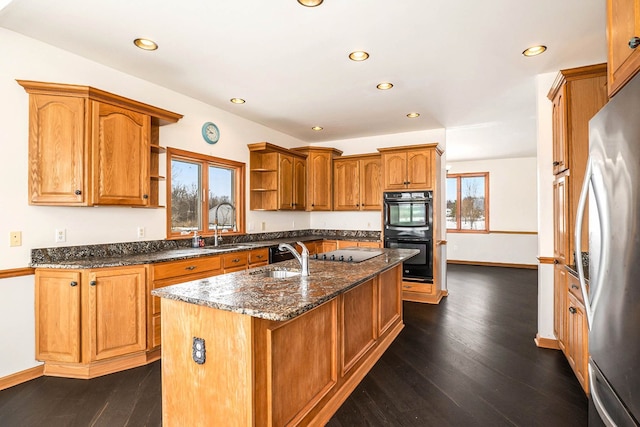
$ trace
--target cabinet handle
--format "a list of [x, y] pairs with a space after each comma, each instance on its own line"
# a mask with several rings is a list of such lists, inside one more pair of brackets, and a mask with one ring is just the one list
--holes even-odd
[[569, 312], [572, 314], [574, 314], [578, 311], [573, 307], [569, 307]]
[[634, 49], [640, 46], [640, 37], [635, 37], [635, 36], [630, 39], [628, 44], [629, 46], [629, 48]]
[[191, 270], [190, 271], [195, 269], [198, 267], [194, 266], [189, 266], [184, 268], [187, 270]]
[[71, 287], [74, 287], [78, 285], [79, 284], [75, 281], [71, 281], [70, 284]]
[[240, 261], [240, 259], [236, 258], [237, 259], [233, 259], [232, 262], [236, 263]]
[[90, 286], [96, 286], [97, 283], [96, 280], [92, 280], [91, 282], [90, 280]]
[[558, 161], [554, 161], [553, 164], [554, 168], [555, 166], [559, 166], [560, 164], [560, 162]]
[[82, 191], [80, 190], [75, 190], [75, 195], [81, 195], [82, 193]]
[[147, 199], [150, 197], [146, 194], [144, 194], [143, 197], [143, 199]]
[[260, 259], [263, 258], [263, 255], [256, 255], [256, 258]]
[[577, 290], [578, 289], [580, 288], [576, 285], [574, 284], [571, 285], [572, 288]]

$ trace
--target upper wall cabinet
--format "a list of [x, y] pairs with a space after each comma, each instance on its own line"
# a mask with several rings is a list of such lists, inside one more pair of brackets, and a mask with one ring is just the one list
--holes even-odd
[[158, 141], [159, 135], [158, 126], [176, 122], [183, 117], [178, 114], [99, 90], [93, 87], [17, 80], [29, 94], [29, 203], [33, 205], [83, 206], [104, 205], [116, 205], [154, 207], [158, 206], [158, 180], [162, 179], [158, 173], [158, 156], [163, 150]]
[[607, 0], [607, 29], [608, 51], [608, 91], [610, 97], [619, 91], [640, 69], [640, 0]]
[[442, 152], [435, 143], [415, 146], [404, 147], [379, 148], [378, 151], [382, 153], [383, 179], [383, 191], [395, 191], [408, 189], [425, 190], [433, 189], [433, 186], [436, 179], [435, 175], [436, 171], [434, 166], [435, 150], [439, 150], [440, 155]]
[[247, 145], [250, 152], [250, 210], [306, 210], [306, 154], [289, 150], [266, 142], [262, 142]]
[[366, 154], [364, 155], [343, 156], [334, 160], [334, 210], [338, 211], [347, 210], [381, 210], [382, 206], [382, 199], [380, 177], [381, 179], [381, 156], [377, 154]]
[[306, 211], [328, 211], [332, 210], [333, 174], [333, 159], [341, 155], [343, 152], [334, 148], [316, 147], [300, 147], [293, 150], [307, 155], [306, 170], [306, 197], [307, 201], [306, 206]]

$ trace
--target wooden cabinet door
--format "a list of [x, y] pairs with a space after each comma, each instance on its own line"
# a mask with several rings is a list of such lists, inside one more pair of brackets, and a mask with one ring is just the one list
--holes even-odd
[[90, 270], [83, 285], [86, 290], [86, 299], [84, 303], [88, 310], [86, 321], [90, 324], [83, 326], [83, 330], [87, 331], [89, 340], [87, 357], [89, 362], [146, 350], [146, 322], [145, 297], [146, 280], [145, 267], [124, 267], [122, 268], [109, 268]]
[[567, 333], [567, 358], [577, 378], [585, 390], [588, 391], [588, 374], [587, 370], [588, 364], [588, 330], [586, 320], [585, 308], [573, 295], [569, 294], [567, 312], [568, 310]]
[[93, 131], [92, 138], [94, 187], [93, 194], [94, 204], [145, 206], [149, 205], [150, 183], [150, 116], [107, 104], [92, 101]]
[[334, 161], [334, 210], [338, 211], [343, 210], [359, 210], [360, 200], [360, 161], [354, 160]]
[[396, 153], [386, 153], [382, 155], [382, 160], [384, 164], [384, 168], [383, 187], [385, 191], [403, 190], [406, 186], [407, 176], [407, 152], [398, 152]]
[[411, 189], [419, 189], [423, 190], [428, 189], [432, 189], [433, 185], [432, 180], [432, 150], [416, 150], [407, 152], [407, 159], [406, 168], [407, 172], [406, 181], [407, 183], [406, 188]]
[[306, 194], [307, 190], [306, 185], [306, 161], [307, 160], [295, 157], [293, 159], [293, 210], [306, 210]]
[[323, 153], [311, 152], [307, 160], [311, 172], [309, 176], [309, 191], [308, 210], [315, 211], [330, 211], [332, 207], [332, 157], [330, 153]]
[[364, 159], [360, 161], [360, 210], [382, 210], [382, 197], [381, 174], [381, 158], [372, 158], [370, 159]]
[[553, 172], [555, 176], [569, 167], [568, 160], [567, 125], [567, 108], [565, 100], [566, 96], [566, 84], [558, 92], [553, 102], [552, 109], [553, 147]]
[[86, 140], [87, 136], [85, 100], [81, 98], [30, 94], [29, 125], [29, 204], [66, 205], [86, 205], [88, 200], [87, 189], [87, 159]]
[[568, 186], [569, 174], [564, 174], [557, 177], [553, 185], [553, 197], [554, 203], [553, 207], [554, 213], [554, 256], [557, 261], [562, 264], [567, 264], [568, 256], [570, 249], [570, 228], [568, 210]]
[[279, 203], [278, 210], [289, 210], [293, 209], [293, 200], [294, 172], [293, 157], [280, 154], [278, 154], [278, 170], [279, 176], [278, 183]]
[[633, 47], [634, 38], [640, 37], [640, 0], [607, 0], [608, 70], [608, 89], [610, 98], [635, 75], [640, 68], [640, 47]]
[[367, 352], [374, 345], [377, 338], [377, 311], [376, 290], [377, 279], [372, 279], [346, 292], [342, 295], [340, 307], [342, 312], [341, 332], [342, 342], [341, 375], [343, 376], [349, 372]]
[[567, 272], [564, 264], [556, 264], [554, 267], [554, 333], [558, 341], [561, 350], [566, 353], [567, 313]]
[[381, 336], [394, 325], [402, 321], [402, 267], [401, 265], [389, 270], [385, 271], [378, 276], [378, 290], [377, 294], [378, 300], [378, 335]]
[[35, 275], [35, 303], [36, 325], [36, 359], [42, 361], [49, 361], [77, 363], [81, 361], [81, 352], [80, 345], [81, 341], [80, 302], [81, 275], [79, 271], [57, 271], [37, 269]]

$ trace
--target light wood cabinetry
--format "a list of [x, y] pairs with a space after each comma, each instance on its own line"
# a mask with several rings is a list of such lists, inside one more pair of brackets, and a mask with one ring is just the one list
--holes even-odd
[[266, 142], [248, 144], [250, 155], [250, 210], [306, 210], [306, 154], [289, 150]]
[[168, 111], [86, 86], [69, 85], [17, 80], [29, 94], [29, 203], [35, 205], [86, 206], [100, 205], [158, 206], [158, 155], [161, 151], [158, 144], [158, 126], [176, 122], [183, 116]]
[[382, 242], [366, 241], [359, 241], [341, 240], [337, 240], [337, 249], [341, 249], [350, 247], [354, 247], [377, 248], [382, 248]]
[[582, 385], [587, 391], [586, 372], [587, 348], [585, 343], [587, 334], [583, 331], [584, 308], [571, 290], [575, 283], [575, 278], [566, 272], [566, 266], [575, 266], [576, 262], [582, 262], [581, 253], [588, 251], [588, 210], [585, 211], [582, 229], [582, 247], [576, 249], [574, 235], [578, 201], [586, 169], [589, 149], [589, 134], [588, 121], [607, 103], [607, 64], [595, 65], [560, 71], [548, 95], [553, 104], [552, 120], [553, 124], [553, 171], [555, 178], [553, 183], [554, 249], [554, 330], [559, 346], [563, 351]]
[[417, 146], [403, 147], [379, 148], [378, 151], [382, 153], [383, 191], [401, 191], [406, 189], [427, 190], [432, 190], [436, 179], [435, 172], [433, 167], [435, 154], [435, 150], [439, 150], [439, 154], [443, 154], [436, 144], [426, 144]]
[[307, 155], [307, 174], [306, 178], [307, 186], [306, 197], [307, 201], [306, 206], [306, 211], [331, 211], [333, 199], [333, 159], [341, 155], [343, 152], [334, 148], [314, 147], [300, 147], [293, 150]]
[[567, 274], [567, 281], [568, 285], [566, 315], [566, 338], [565, 355], [577, 378], [586, 393], [589, 393], [588, 374], [588, 328], [584, 303], [576, 295], [575, 290], [579, 290], [580, 285], [578, 279], [571, 274]]
[[[280, 322], [254, 318], [250, 316], [167, 299], [162, 299], [162, 310], [166, 320], [163, 324], [163, 422], [169, 425], [248, 425], [265, 426], [324, 425], [388, 347], [402, 329], [400, 285], [401, 267], [397, 266], [289, 321]], [[195, 364], [190, 350], [194, 336], [203, 338], [206, 345], [206, 360], [204, 364]]]
[[223, 270], [224, 274], [229, 273], [246, 270], [248, 266], [248, 260], [249, 254], [248, 250], [243, 252], [235, 252], [227, 254], [221, 256], [222, 260]]
[[609, 96], [613, 96], [629, 81], [633, 78], [640, 68], [640, 0], [607, 0], [607, 30], [608, 52], [608, 90]]
[[251, 250], [248, 254], [248, 268], [254, 268], [262, 266], [268, 265], [269, 261], [269, 248], [262, 248], [258, 249]]
[[[152, 290], [175, 284], [207, 277], [222, 274], [222, 257], [214, 255], [183, 260], [151, 264], [149, 269], [150, 271], [147, 307], [147, 324], [148, 338], [147, 347], [150, 352], [158, 352], [161, 344], [161, 310], [160, 298], [149, 295]], [[154, 360], [159, 357], [159, 353], [152, 356]]]
[[146, 266], [83, 270], [58, 270], [36, 269], [35, 285], [36, 289], [36, 358], [45, 362], [44, 373], [48, 375], [87, 378], [106, 374], [138, 365], [145, 361], [146, 337]]
[[345, 156], [334, 159], [334, 190], [333, 194], [334, 200], [333, 206], [335, 211], [350, 210], [380, 210], [382, 207], [381, 176], [381, 164], [380, 155], [376, 154], [367, 154], [369, 155]]

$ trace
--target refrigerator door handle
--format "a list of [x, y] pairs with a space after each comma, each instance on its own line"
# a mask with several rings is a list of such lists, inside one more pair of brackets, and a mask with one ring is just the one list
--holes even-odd
[[608, 242], [609, 224], [610, 220], [607, 212], [603, 207], [607, 205], [603, 199], [607, 194], [602, 190], [603, 186], [599, 179], [600, 176], [594, 168], [592, 159], [589, 157], [577, 208], [575, 230], [574, 238], [576, 250], [581, 249], [582, 225], [589, 187], [591, 186], [596, 203], [596, 208], [598, 212], [600, 235], [602, 236], [601, 243], [602, 247], [599, 253], [597, 278], [591, 284], [590, 289], [591, 299], [587, 291], [583, 265], [582, 262], [576, 262], [576, 268], [581, 287], [581, 291], [585, 305], [588, 329], [590, 329], [593, 321], [593, 315], [598, 303], [604, 281], [605, 263], [608, 258]]
[[596, 374], [592, 365], [591, 362], [588, 365], [589, 383], [589, 387], [591, 398], [596, 409], [601, 418], [602, 421], [606, 427], [618, 427], [611, 416], [606, 409], [606, 407], [602, 401], [600, 397], [596, 383]]

